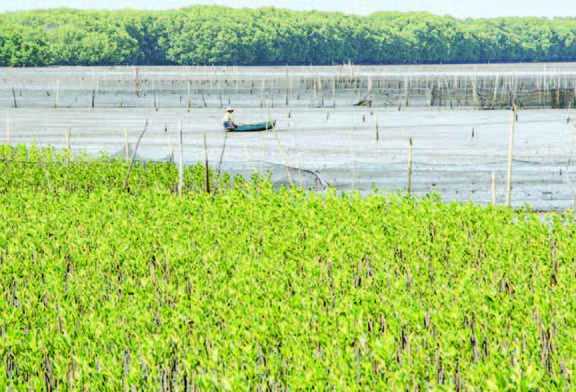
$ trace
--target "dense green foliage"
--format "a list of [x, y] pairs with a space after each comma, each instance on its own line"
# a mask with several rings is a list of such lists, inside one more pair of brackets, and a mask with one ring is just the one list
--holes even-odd
[[270, 8], [260, 9], [236, 9], [208, 6], [199, 6], [175, 11], [149, 12], [130, 11], [108, 12], [58, 10], [0, 14], [0, 64], [9, 66], [154, 64], [203, 65], [209, 64], [256, 65], [341, 64], [347, 62], [359, 64], [376, 63], [382, 64], [453, 63], [476, 62], [576, 60], [576, 18], [547, 19], [543, 18], [458, 19], [422, 13], [379, 13], [363, 17], [335, 13], [297, 12]]
[[202, 192], [202, 168], [190, 168], [187, 174], [188, 190], [182, 198], [174, 194], [175, 169], [164, 163], [135, 166], [129, 191], [123, 185], [128, 164], [114, 160], [72, 161], [51, 151], [0, 148], [0, 315], [0, 389], [26, 390], [176, 390], [187, 390], [184, 385], [216, 390], [302, 390], [323, 389], [350, 390], [428, 390], [432, 388], [494, 390], [573, 390], [576, 367], [576, 274], [576, 222], [573, 215], [561, 215], [545, 220], [527, 211], [443, 203], [433, 197], [419, 200], [398, 197], [316, 194], [297, 189], [274, 190], [266, 180], [226, 182], [213, 194]]

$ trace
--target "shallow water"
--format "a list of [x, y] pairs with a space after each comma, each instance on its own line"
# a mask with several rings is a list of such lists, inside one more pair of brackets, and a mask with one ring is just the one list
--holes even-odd
[[[133, 147], [147, 120], [150, 127], [137, 154], [143, 159], [166, 159], [177, 154], [178, 130], [181, 122], [184, 134], [184, 160], [190, 163], [204, 160], [204, 134], [207, 139], [209, 161], [217, 167], [222, 156], [222, 170], [247, 175], [256, 171], [269, 171], [277, 184], [296, 183], [315, 188], [319, 181], [343, 190], [394, 192], [406, 190], [408, 179], [408, 145], [411, 137], [414, 145], [413, 190], [419, 195], [437, 191], [447, 200], [489, 203], [491, 199], [491, 174], [496, 174], [498, 202], [504, 203], [508, 138], [512, 116], [510, 111], [449, 110], [445, 108], [410, 107], [401, 109], [388, 107], [360, 108], [352, 106], [354, 96], [343, 93], [336, 96], [337, 107], [314, 107], [305, 103], [259, 107], [252, 96], [236, 95], [237, 119], [241, 122], [263, 121], [269, 118], [277, 119], [280, 125], [276, 131], [250, 134], [226, 134], [221, 128], [222, 109], [219, 101], [210, 101], [208, 107], [165, 107], [160, 104], [157, 111], [146, 103], [145, 107], [79, 107], [27, 106], [10, 107], [10, 97], [0, 98], [0, 138], [11, 143], [33, 143], [65, 147], [67, 129], [71, 134], [71, 146], [77, 152], [123, 154], [125, 129]], [[516, 207], [527, 204], [538, 210], [559, 210], [573, 207], [576, 193], [576, 110], [528, 110], [519, 112], [514, 149], [513, 176], [513, 202]], [[27, 71], [20, 75], [24, 87], [33, 77], [50, 84], [60, 75], [55, 69]], [[281, 72], [283, 68], [270, 70], [251, 70], [257, 72]], [[63, 91], [59, 100], [72, 99]], [[155, 77], [162, 78], [162, 70], [155, 70]], [[556, 65], [565, 72], [572, 67]], [[110, 73], [109, 69], [102, 69], [102, 77]], [[404, 72], [414, 72], [414, 67], [406, 67]], [[526, 71], [533, 70], [536, 65], [528, 65]], [[175, 69], [164, 75], [173, 77]]]

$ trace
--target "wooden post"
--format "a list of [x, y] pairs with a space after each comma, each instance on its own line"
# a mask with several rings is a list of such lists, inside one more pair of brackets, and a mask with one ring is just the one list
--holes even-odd
[[184, 187], [184, 158], [183, 153], [184, 155], [183, 148], [183, 125], [180, 121], [179, 128], [179, 152], [178, 173], [179, 177], [178, 188], [178, 192], [179, 196], [182, 196]]
[[129, 142], [128, 135], [128, 131], [125, 127], [124, 132], [124, 156], [126, 161], [128, 161], [130, 159]]
[[513, 104], [512, 109], [512, 114], [511, 125], [509, 133], [508, 144], [507, 170], [507, 176], [506, 199], [506, 204], [509, 208], [512, 203], [512, 170], [513, 150], [517, 119], [517, 110], [515, 104]]
[[492, 171], [491, 178], [491, 201], [493, 206], [496, 206], [497, 202], [496, 187], [496, 174], [493, 172]]
[[407, 186], [408, 195], [412, 195], [412, 191], [413, 183], [412, 185], [413, 167], [413, 140], [411, 136], [409, 139], [408, 164], [408, 188]]
[[66, 148], [68, 152], [68, 154], [71, 150], [71, 129], [69, 128], [68, 127], [65, 131], [65, 138]]
[[10, 145], [11, 143], [11, 131], [10, 126], [11, 128], [10, 119], [8, 115], [6, 118], [6, 127], [5, 131], [6, 139], [6, 144]]
[[187, 86], [187, 108], [189, 112], [191, 109], [192, 104], [191, 99], [191, 81], [188, 81]]
[[14, 88], [12, 88], [13, 105], [13, 106], [16, 110], [18, 107], [17, 99], [16, 96], [16, 92]]
[[332, 89], [333, 107], [336, 107], [336, 87], [337, 89], [336, 82], [336, 76], [333, 77]]
[[130, 164], [127, 173], [124, 183], [124, 188], [129, 191], [129, 179], [136, 159], [137, 153], [138, 150], [142, 140], [148, 129], [149, 124], [149, 120], [147, 118], [146, 120], [143, 131], [142, 132], [139, 136], [135, 145], [134, 150], [132, 153]]
[[153, 91], [154, 103], [154, 108], [156, 112], [159, 110], [159, 106], [157, 92], [157, 87], [156, 82], [154, 82], [153, 87], [154, 93]]
[[66, 162], [69, 163], [72, 159], [71, 140], [71, 130], [72, 129], [68, 128], [65, 131], [65, 140], [66, 148], [65, 152]]
[[204, 135], [204, 140], [205, 160], [205, 187], [206, 193], [211, 193], [210, 184], [209, 162], [208, 158], [208, 155], [207, 138], [205, 133]]
[[60, 95], [60, 80], [57, 80], [56, 85], [55, 106], [54, 104], [55, 108], [57, 108], [59, 107]]

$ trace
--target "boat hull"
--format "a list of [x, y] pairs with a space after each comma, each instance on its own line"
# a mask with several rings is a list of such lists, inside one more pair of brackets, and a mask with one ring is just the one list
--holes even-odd
[[270, 121], [268, 122], [259, 123], [251, 124], [247, 124], [236, 127], [238, 128], [231, 129], [227, 129], [227, 131], [232, 132], [256, 132], [269, 130], [274, 129], [276, 125], [276, 121]]

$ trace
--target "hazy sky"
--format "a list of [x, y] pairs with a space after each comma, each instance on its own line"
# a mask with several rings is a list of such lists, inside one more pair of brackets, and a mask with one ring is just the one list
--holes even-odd
[[83, 8], [136, 8], [147, 9], [174, 8], [200, 4], [218, 4], [239, 7], [250, 7], [273, 6], [281, 8], [304, 9], [333, 10], [351, 13], [364, 14], [384, 10], [417, 11], [425, 10], [438, 14], [448, 14], [459, 17], [525, 16], [576, 16], [576, 0], [425, 0], [211, 0], [61, 0], [0, 0], [0, 11], [42, 8], [62, 7]]

